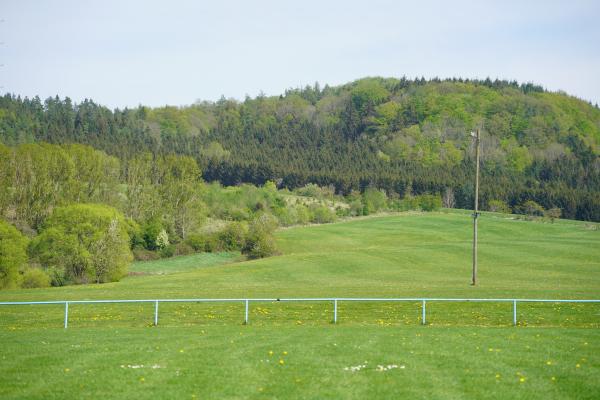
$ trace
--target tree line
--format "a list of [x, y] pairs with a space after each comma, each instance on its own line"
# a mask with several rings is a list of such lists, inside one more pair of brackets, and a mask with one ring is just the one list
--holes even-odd
[[563, 93], [551, 93], [536, 85], [494, 80], [367, 78], [336, 87], [314, 85], [286, 91], [282, 96], [247, 98], [241, 101], [224, 98], [215, 102], [201, 102], [188, 106], [110, 110], [89, 100], [74, 105], [68, 98], [24, 99], [7, 94], [0, 99], [0, 140], [9, 145], [37, 142], [87, 144], [121, 160], [130, 160], [141, 153], [186, 155], [194, 158], [205, 181], [217, 181], [226, 186], [249, 182], [260, 186], [271, 180], [280, 188], [298, 188], [310, 183], [334, 187], [336, 193], [344, 195], [374, 187], [402, 197], [427, 194], [441, 196], [451, 192], [454, 207], [471, 208], [473, 199], [473, 148], [469, 132], [478, 127], [482, 128], [482, 175], [481, 196], [483, 208], [490, 208], [491, 202], [502, 201], [512, 210], [518, 210], [525, 201], [534, 201], [546, 209], [561, 208], [563, 217], [600, 222], [600, 162], [598, 157], [600, 138], [600, 109]]

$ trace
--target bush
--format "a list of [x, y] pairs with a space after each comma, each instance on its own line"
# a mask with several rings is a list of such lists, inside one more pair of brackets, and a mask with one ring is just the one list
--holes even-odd
[[133, 249], [133, 256], [135, 260], [142, 261], [148, 261], [160, 259], [160, 255], [155, 251], [153, 251], [138, 247]]
[[337, 216], [334, 211], [332, 211], [328, 206], [322, 205], [312, 204], [310, 208], [311, 218], [311, 222], [320, 224], [325, 223], [330, 223], [335, 221]]
[[511, 210], [508, 204], [503, 201], [499, 200], [490, 200], [488, 204], [488, 210], [492, 212], [505, 213], [510, 214]]
[[164, 230], [162, 224], [158, 218], [153, 218], [144, 224], [141, 230], [141, 235], [143, 239], [145, 248], [151, 250], [157, 250], [157, 239], [160, 233]]
[[363, 194], [363, 199], [364, 209], [367, 213], [363, 212], [365, 216], [366, 215], [374, 213], [387, 208], [387, 197], [384, 191], [373, 188], [367, 188]]
[[550, 219], [551, 222], [554, 223], [554, 220], [560, 218], [562, 212], [560, 208], [554, 207], [549, 209], [544, 212], [544, 217]]
[[185, 243], [198, 252], [210, 252], [219, 251], [220, 245], [217, 234], [211, 233], [202, 234], [196, 233], [198, 234], [191, 234], [186, 238]]
[[298, 188], [295, 191], [297, 195], [305, 197], [309, 197], [316, 198], [320, 199], [323, 198], [323, 192], [321, 188], [317, 185], [312, 183], [307, 183], [304, 187]]
[[224, 250], [222, 246], [222, 242], [220, 241], [218, 236], [218, 232], [214, 232], [214, 233], [207, 234], [206, 239], [206, 252], [219, 252]]
[[169, 246], [170, 244], [169, 240], [169, 236], [165, 229], [162, 229], [159, 233], [156, 238], [155, 245], [157, 249], [163, 249]]
[[248, 234], [242, 249], [242, 253], [246, 255], [251, 259], [262, 258], [275, 254], [276, 250], [275, 241], [272, 235], [277, 226], [273, 216], [268, 214], [263, 214], [253, 220], [249, 228]]
[[243, 247], [248, 230], [248, 226], [246, 223], [236, 222], [232, 222], [225, 227], [222, 231], [218, 232], [217, 236], [223, 250], [231, 251], [232, 250], [239, 250]]
[[354, 199], [350, 204], [349, 212], [350, 216], [358, 216], [363, 215], [364, 206], [363, 205], [362, 201], [359, 199]]
[[13, 226], [0, 219], [0, 289], [13, 287], [18, 284], [19, 274], [19, 270], [23, 269], [27, 264], [28, 259], [26, 251], [28, 243], [28, 239], [23, 235]]
[[259, 215], [252, 221], [251, 228], [256, 231], [261, 231], [271, 233], [278, 227], [278, 223], [277, 218], [270, 214], [264, 213]]
[[287, 207], [279, 207], [274, 209], [273, 211], [279, 222], [280, 226], [290, 226], [294, 225], [298, 223], [298, 219], [297, 208], [292, 206]]
[[346, 217], [350, 216], [350, 208], [338, 206], [338, 207], [335, 208], [335, 211], [336, 217]]
[[198, 252], [202, 252], [206, 251], [205, 248], [205, 236], [200, 234], [195, 233], [197, 234], [189, 234], [185, 240], [185, 243]]
[[21, 288], [41, 288], [50, 286], [51, 280], [49, 275], [45, 272], [38, 268], [29, 268], [23, 273], [21, 283]]
[[306, 225], [310, 220], [310, 215], [307, 207], [301, 204], [295, 206], [296, 213], [297, 217], [297, 223], [302, 225]]
[[532, 200], [527, 200], [529, 201], [526, 201], [522, 204], [518, 208], [519, 213], [527, 215], [531, 217], [540, 217], [544, 215], [544, 209], [541, 205], [536, 202]]
[[275, 254], [276, 250], [275, 241], [272, 235], [266, 232], [260, 231], [256, 231], [249, 234], [243, 247], [242, 248], [242, 253], [246, 255], [251, 259], [263, 258]]
[[249, 219], [251, 214], [251, 211], [247, 208], [237, 207], [233, 207], [233, 208], [229, 210], [225, 210], [223, 213], [224, 218], [233, 220], [234, 221], [244, 221]]
[[442, 202], [441, 197], [429, 194], [425, 194], [423, 195], [417, 196], [420, 208], [424, 211], [434, 211], [440, 209], [442, 206]]
[[127, 217], [126, 222], [126, 229], [130, 238], [130, 248], [134, 249], [135, 248], [139, 248], [144, 246], [145, 242], [142, 231], [141, 227], [133, 220]]
[[68, 282], [65, 277], [64, 270], [60, 268], [56, 267], [52, 267], [45, 269], [45, 270], [47, 274], [50, 278], [50, 282], [51, 286], [57, 287], [66, 285]]
[[160, 253], [161, 258], [167, 258], [171, 257], [175, 255], [176, 247], [175, 245], [171, 244], [170, 244], [161, 248]]
[[176, 244], [175, 247], [175, 256], [186, 255], [194, 253], [194, 249], [191, 246], [184, 242]]
[[400, 200], [394, 200], [392, 203], [392, 208], [396, 211], [403, 211], [416, 210], [420, 208], [419, 202], [419, 198], [411, 196], [408, 196]]
[[31, 243], [30, 250], [32, 257], [45, 268], [52, 268], [56, 271], [52, 274], [62, 274], [62, 277], [53, 277], [53, 282], [65, 283], [69, 282], [82, 283], [115, 281], [126, 275], [127, 267], [133, 258], [129, 245], [130, 241], [127, 231], [127, 224], [122, 214], [109, 206], [93, 204], [77, 204], [69, 206], [56, 208], [44, 224], [42, 232]]

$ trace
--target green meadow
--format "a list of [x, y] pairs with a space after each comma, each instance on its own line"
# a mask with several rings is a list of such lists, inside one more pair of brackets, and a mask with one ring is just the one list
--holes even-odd
[[[211, 398], [226, 399], [259, 398], [481, 398], [597, 398], [600, 388], [600, 304], [519, 303], [517, 327], [512, 326], [512, 303], [427, 303], [427, 325], [421, 325], [421, 302], [391, 303], [339, 302], [337, 325], [332, 324], [333, 306], [331, 302], [296, 303], [280, 302], [251, 302], [249, 325], [243, 325], [244, 305], [240, 303], [160, 303], [158, 327], [153, 327], [153, 304], [70, 305], [69, 329], [63, 330], [63, 305], [25, 306], [0, 306], [0, 398]], [[200, 254], [131, 265], [133, 275], [116, 283], [0, 292], [0, 301], [124, 299], [341, 297], [387, 297], [600, 299], [600, 230], [598, 224], [562, 220], [554, 222], [526, 221], [507, 215], [484, 213], [480, 220], [479, 285], [470, 286], [472, 220], [467, 212], [439, 212], [435, 213], [409, 213], [350, 220], [334, 224], [290, 228], [277, 231], [278, 256], [245, 262], [236, 253]]]

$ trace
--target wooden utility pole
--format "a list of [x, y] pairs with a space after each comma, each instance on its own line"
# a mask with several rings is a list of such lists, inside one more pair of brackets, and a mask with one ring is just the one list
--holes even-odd
[[477, 252], [478, 230], [478, 218], [479, 214], [478, 209], [479, 184], [480, 150], [480, 129], [478, 128], [474, 136], [475, 137], [476, 159], [475, 189], [474, 209], [473, 218], [473, 260], [472, 281], [472, 285], [476, 285], [477, 279]]

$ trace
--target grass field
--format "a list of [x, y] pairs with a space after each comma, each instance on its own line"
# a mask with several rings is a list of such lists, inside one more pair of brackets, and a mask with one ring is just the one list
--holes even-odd
[[[511, 304], [428, 304], [428, 326], [421, 326], [419, 303], [339, 304], [339, 324], [331, 325], [332, 304], [257, 303], [252, 306], [249, 326], [243, 326], [243, 304], [160, 304], [160, 326], [151, 328], [153, 305], [72, 305], [69, 330], [62, 329], [62, 306], [0, 307], [0, 398], [397, 398], [597, 398], [600, 391], [600, 305], [519, 305], [519, 327], [512, 327]], [[266, 259], [226, 264], [237, 254], [205, 261], [215, 255], [196, 255], [133, 266], [132, 270], [150, 273], [111, 284], [0, 292], [0, 301], [210, 297], [434, 297], [600, 298], [600, 232], [597, 225], [561, 220], [553, 224], [516, 220], [485, 213], [480, 220], [480, 285], [470, 287], [471, 220], [467, 213], [441, 213], [405, 214], [282, 230], [276, 235], [282, 255]]]
[[157, 274], [159, 275], [193, 271], [199, 268], [227, 264], [244, 259], [239, 252], [222, 252], [220, 253], [199, 253], [186, 256], [175, 257], [164, 259], [145, 261], [139, 261], [132, 264], [129, 268], [129, 273], [134, 276], [141, 275]]

